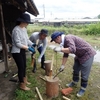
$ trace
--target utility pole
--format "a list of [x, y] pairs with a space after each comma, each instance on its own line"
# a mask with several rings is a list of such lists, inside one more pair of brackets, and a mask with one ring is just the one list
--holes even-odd
[[43, 3], [43, 15], [45, 19], [45, 7]]
[[51, 13], [51, 19], [52, 17], [52, 11]]

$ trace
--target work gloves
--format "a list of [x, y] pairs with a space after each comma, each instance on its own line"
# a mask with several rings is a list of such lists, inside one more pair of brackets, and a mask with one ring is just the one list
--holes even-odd
[[61, 49], [63, 48], [59, 47], [55, 47], [54, 50], [56, 52], [61, 52]]
[[36, 47], [36, 43], [34, 43], [33, 42], [32, 47]]
[[65, 66], [63, 65], [62, 64], [59, 70], [61, 72], [64, 70]]
[[32, 47], [30, 47], [27, 49], [33, 53], [35, 53], [35, 49]]
[[35, 52], [34, 52], [30, 50], [34, 55], [36, 52], [35, 50], [36, 44], [34, 42], [30, 48], [32, 48]]
[[38, 60], [39, 64], [41, 62], [41, 58], [39, 56]]

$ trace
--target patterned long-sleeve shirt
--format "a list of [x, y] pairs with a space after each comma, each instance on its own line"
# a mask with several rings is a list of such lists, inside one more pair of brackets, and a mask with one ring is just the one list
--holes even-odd
[[[91, 45], [82, 39], [82, 38], [69, 34], [70, 35], [66, 35], [64, 39], [64, 48], [69, 48], [70, 52], [70, 53], [75, 54], [76, 57], [74, 58], [78, 59], [81, 64], [83, 63], [91, 57], [95, 55], [96, 53], [96, 52]], [[64, 53], [64, 57], [68, 57], [68, 54], [66, 53]]]

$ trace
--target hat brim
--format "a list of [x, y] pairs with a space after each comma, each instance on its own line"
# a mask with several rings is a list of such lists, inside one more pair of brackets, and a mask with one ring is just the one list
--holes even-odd
[[49, 41], [52, 42], [53, 42], [53, 40]]
[[65, 33], [61, 32], [54, 38], [50, 40], [52, 41], [49, 42], [53, 42], [55, 38], [56, 39], [59, 35], [60, 36]]
[[22, 22], [28, 23], [29, 24], [33, 24], [33, 22], [26, 21], [20, 18], [18, 18], [17, 21]]

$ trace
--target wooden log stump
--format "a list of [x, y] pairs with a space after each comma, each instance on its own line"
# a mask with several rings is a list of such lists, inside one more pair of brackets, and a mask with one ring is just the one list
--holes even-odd
[[46, 60], [45, 62], [44, 60], [45, 69], [45, 73], [48, 77], [49, 76], [51, 67], [51, 60]]
[[54, 80], [53, 77], [51, 78], [47, 76], [46, 79], [47, 80], [46, 83], [46, 93], [47, 97], [52, 98], [56, 98], [59, 94], [59, 78], [57, 76]]

